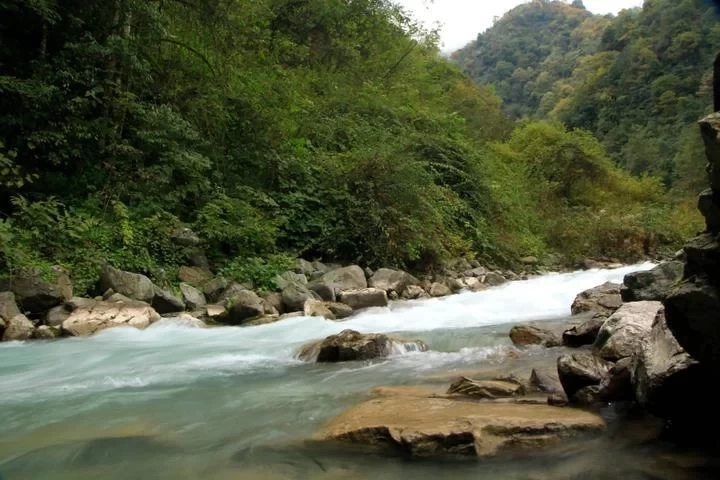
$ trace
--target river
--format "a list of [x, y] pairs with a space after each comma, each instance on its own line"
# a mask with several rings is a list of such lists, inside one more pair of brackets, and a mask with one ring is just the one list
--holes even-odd
[[[652, 267], [646, 264], [609, 271], [594, 271], [548, 275], [477, 293], [466, 293], [441, 299], [394, 303], [390, 308], [365, 311], [342, 323], [316, 318], [297, 318], [270, 325], [247, 328], [232, 327], [197, 329], [166, 320], [144, 331], [129, 329], [108, 330], [90, 338], [68, 338], [55, 341], [17, 342], [0, 345], [0, 480], [33, 479], [198, 479], [209, 480], [252, 479], [414, 478], [574, 478], [572, 472], [600, 467], [599, 473], [621, 473], [624, 478], [645, 478], [637, 467], [648, 462], [646, 453], [631, 454], [624, 462], [618, 453], [599, 456], [597, 448], [578, 457], [564, 451], [561, 462], [541, 460], [448, 463], [411, 461], [375, 453], [329, 451], [303, 441], [333, 416], [367, 397], [369, 390], [378, 385], [446, 384], [450, 376], [469, 369], [525, 373], [538, 362], [553, 363], [559, 350], [532, 349], [508, 365], [508, 354], [513, 348], [506, 336], [512, 325], [528, 321], [563, 322], [576, 293], [607, 281], [620, 281], [627, 272]], [[381, 361], [335, 365], [307, 365], [294, 358], [301, 344], [349, 328], [364, 332], [389, 332], [426, 341], [432, 351], [405, 353]], [[602, 442], [607, 454], [616, 443], [608, 438], [593, 441]]]

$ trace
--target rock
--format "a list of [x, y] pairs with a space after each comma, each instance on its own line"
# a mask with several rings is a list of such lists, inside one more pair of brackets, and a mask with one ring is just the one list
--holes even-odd
[[352, 307], [338, 302], [325, 302], [325, 306], [331, 311], [337, 320], [348, 318], [352, 315], [353, 311]]
[[529, 325], [520, 325], [512, 328], [509, 335], [514, 345], [518, 346], [541, 345], [548, 348], [562, 345], [562, 342], [554, 332]]
[[602, 401], [610, 402], [621, 401], [631, 401], [635, 399], [635, 396], [631, 380], [632, 358], [625, 358], [618, 361], [615, 365], [611, 367], [608, 374], [601, 382], [599, 389], [599, 396]]
[[220, 317], [226, 314], [227, 308], [223, 305], [208, 305], [206, 309], [206, 314], [209, 319], [216, 321]]
[[603, 268], [603, 264], [595, 260], [591, 259], [585, 259], [582, 263], [582, 268], [585, 270], [592, 270], [601, 269]]
[[250, 290], [235, 291], [233, 296], [226, 301], [227, 310], [225, 314], [218, 318], [220, 322], [231, 325], [241, 325], [245, 323], [249, 320], [257, 317], [261, 317], [265, 315], [265, 304], [261, 298], [254, 292]]
[[232, 283], [218, 296], [217, 296], [215, 301], [218, 303], [224, 303], [231, 299], [237, 295], [252, 289], [247, 286], [239, 283]]
[[399, 294], [395, 291], [392, 291], [388, 293], [388, 296], [389, 300], [394, 301], [399, 300], [400, 298]]
[[188, 228], [178, 228], [172, 232], [170, 237], [172, 241], [178, 245], [185, 246], [198, 246], [201, 242], [201, 240], [197, 234]]
[[180, 283], [180, 290], [183, 297], [184, 302], [188, 309], [192, 310], [196, 310], [204, 308], [207, 304], [207, 302], [204, 295], [201, 291], [187, 283]]
[[300, 274], [306, 275], [306, 276], [310, 274], [316, 270], [311, 262], [300, 258], [295, 260], [294, 268], [294, 272]]
[[614, 361], [631, 356], [639, 348], [642, 341], [650, 332], [656, 316], [663, 305], [659, 302], [634, 302], [625, 304], [612, 315], [603, 325], [598, 334], [594, 347], [598, 355], [604, 359]]
[[404, 349], [422, 351], [427, 351], [427, 346], [419, 340], [408, 342], [390, 337], [383, 334], [364, 334], [351, 330], [345, 330], [339, 334], [331, 336], [317, 342], [310, 343], [302, 348], [298, 355], [299, 359], [305, 361], [314, 361], [320, 363], [329, 363], [364, 360], [386, 357], [397, 351]]
[[720, 237], [713, 234], [703, 234], [689, 241], [685, 246], [684, 250], [686, 254], [687, 262], [686, 266], [685, 277], [689, 278], [696, 275], [705, 275], [709, 277], [713, 284], [717, 285], [720, 281]]
[[185, 310], [185, 303], [170, 292], [162, 290], [156, 287], [154, 296], [152, 300], [151, 305], [158, 313], [163, 314], [181, 312]]
[[66, 300], [72, 297], [72, 286], [67, 272], [61, 267], [53, 266], [48, 273], [38, 268], [31, 268], [23, 270], [15, 275], [11, 279], [0, 281], [0, 291], [10, 291], [14, 294], [16, 303], [23, 311], [38, 315], [42, 314], [51, 308], [61, 304]]
[[295, 284], [284, 288], [281, 295], [285, 312], [289, 312], [302, 311], [307, 300], [312, 299], [320, 300], [320, 296], [310, 290], [305, 285]]
[[279, 316], [278, 321], [287, 320], [287, 319], [303, 317], [304, 316], [303, 312], [292, 312], [290, 313], [286, 313]]
[[192, 249], [188, 254], [188, 260], [189, 266], [201, 268], [207, 270], [209, 269], [209, 261], [207, 257], [203, 251], [199, 249]]
[[603, 403], [601, 396], [601, 389], [599, 385], [593, 385], [584, 387], [577, 391], [570, 399], [570, 403], [577, 406], [592, 407]]
[[[203, 292], [208, 302], [214, 303], [219, 302], [219, 299], [223, 292], [228, 288], [229, 284], [225, 278], [221, 277], [216, 277], [202, 284]], [[186, 282], [191, 284], [191, 282]]]
[[2, 338], [3, 341], [23, 341], [31, 338], [35, 330], [35, 327], [33, 323], [29, 321], [26, 316], [21, 314], [5, 321], [6, 326]]
[[490, 286], [499, 286], [507, 283], [507, 280], [500, 274], [496, 272], [488, 272], [484, 277], [483, 283], [484, 283]]
[[476, 292], [484, 290], [486, 287], [478, 278], [474, 277], [468, 277], [463, 279], [463, 282], [466, 288], [471, 291]]
[[431, 286], [429, 292], [430, 296], [436, 298], [440, 297], [444, 297], [452, 294], [451, 289], [443, 283], [434, 282]]
[[585, 291], [579, 294], [575, 299], [570, 310], [574, 316], [586, 312], [592, 312], [609, 315], [615, 312], [622, 304], [622, 300], [620, 292], [621, 288], [620, 284], [609, 282]]
[[264, 314], [267, 315], [279, 316], [281, 314], [280, 313], [274, 306], [267, 302], [261, 297], [262, 305], [264, 310]]
[[579, 410], [540, 405], [500, 404], [489, 402], [471, 402], [454, 399], [390, 396], [370, 400], [352, 408], [333, 420], [322, 430], [315, 435], [315, 439], [337, 441], [388, 448], [416, 457], [443, 456], [458, 456], [493, 457], [506, 452], [524, 451], [536, 452], [538, 448], [558, 444], [570, 437], [604, 430], [605, 424], [599, 416]]
[[321, 282], [337, 291], [343, 292], [341, 291], [360, 289], [364, 289], [368, 287], [364, 272], [359, 266], [354, 265], [329, 271], [321, 277]]
[[631, 381], [638, 402], [650, 412], [662, 418], [671, 419], [681, 419], [699, 415], [706, 415], [706, 421], [716, 415], [716, 406], [708, 407], [716, 401], [706, 390], [708, 380], [711, 376], [704, 367], [684, 350], [669, 330], [664, 314], [661, 310], [657, 316], [648, 337], [644, 339], [632, 362]]
[[479, 266], [469, 270], [470, 275], [466, 276], [480, 278], [485, 276], [486, 274], [487, 276], [488, 270], [484, 267]]
[[64, 304], [54, 307], [47, 312], [44, 318], [44, 322], [47, 326], [56, 327], [60, 327], [65, 320], [70, 316], [72, 310]]
[[32, 338], [37, 339], [54, 339], [59, 337], [61, 332], [59, 328], [46, 325], [42, 325], [34, 330]]
[[560, 381], [557, 370], [541, 369], [536, 368], [532, 370], [529, 382], [530, 387], [541, 392], [551, 394], [564, 394], [564, 390]]
[[700, 194], [698, 202], [698, 208], [706, 221], [707, 231], [714, 232], [720, 231], [720, 206], [718, 197], [714, 193], [712, 189], [708, 189]]
[[103, 301], [87, 301], [72, 312], [68, 319], [63, 322], [62, 329], [66, 334], [74, 336], [88, 336], [105, 329], [117, 327], [132, 327], [140, 329], [144, 329], [161, 319], [160, 315], [150, 306], [136, 303], [111, 303]]
[[408, 273], [400, 270], [394, 270], [385, 268], [381, 268], [374, 273], [368, 282], [368, 286], [372, 288], [376, 288], [384, 290], [389, 293], [393, 291], [401, 294], [408, 286], [416, 286], [420, 284], [419, 280]]
[[429, 296], [428, 295], [422, 288], [423, 287], [411, 285], [404, 290], [401, 295], [402, 298], [408, 300], [412, 300]]
[[[213, 279], [213, 273], [204, 268], [184, 266], [178, 270], [177, 277], [180, 281], [201, 289], [205, 284]], [[227, 284], [221, 288], [226, 288]]]
[[569, 405], [569, 401], [564, 393], [556, 393], [558, 394], [553, 394], [548, 397], [547, 401], [548, 405], [559, 407], [565, 407]]
[[520, 260], [522, 264], [526, 265], [533, 266], [539, 263], [537, 257], [531, 256], [526, 256], [528, 257], [524, 257]]
[[[457, 293], [461, 291], [466, 288], [466, 285], [461, 278], [451, 278], [443, 282], [438, 282], [438, 284], [442, 286], [446, 285], [450, 289], [450, 293]], [[442, 296], [447, 296], [445, 295], [439, 295]], [[432, 285], [430, 287], [432, 290]], [[442, 291], [442, 287], [441, 288]]]
[[371, 268], [367, 267], [366, 266], [363, 270], [365, 274], [366, 279], [369, 280], [375, 273]]
[[309, 299], [305, 302], [303, 312], [304, 316], [313, 317], [323, 317], [329, 320], [335, 320], [336, 318], [332, 311], [327, 307], [323, 301], [313, 299]]
[[176, 316], [161, 319], [161, 320], [153, 324], [153, 328], [164, 326], [166, 325], [179, 326], [187, 328], [208, 328], [207, 324], [203, 321], [186, 312], [182, 312]]
[[567, 397], [571, 398], [581, 389], [588, 386], [598, 386], [607, 375], [613, 364], [594, 355], [587, 353], [578, 353], [576, 354], [562, 356], [558, 359], [557, 366], [559, 378]]
[[95, 300], [101, 301], [103, 300], [112, 303], [122, 302], [123, 303], [138, 303], [144, 305], [150, 305], [149, 303], [136, 300], [130, 298], [118, 293], [113, 293], [104, 299], [104, 297], [96, 298]]
[[670, 261], [662, 264], [649, 271], [636, 272], [626, 275], [624, 279], [624, 286], [621, 292], [623, 301], [627, 302], [650, 301], [662, 301], [666, 298], [670, 291], [682, 278], [684, 270], [684, 263], [679, 261]]
[[492, 399], [521, 396], [525, 394], [525, 388], [521, 385], [517, 383], [505, 381], [487, 380], [475, 380], [465, 377], [452, 384], [446, 393], [451, 394], [455, 394], [484, 399]]
[[373, 288], [364, 288], [366, 289], [345, 290], [340, 295], [340, 302], [341, 302], [349, 306], [355, 310], [373, 307], [386, 307], [388, 304], [388, 299], [387, 294], [384, 290]]
[[706, 149], [706, 153], [710, 166], [709, 170], [711, 178], [711, 187], [716, 191], [720, 191], [720, 138], [717, 133], [720, 132], [720, 114], [716, 113], [712, 113], [700, 121], [699, 124]]
[[143, 275], [119, 270], [107, 264], [102, 271], [100, 282], [100, 289], [103, 291], [110, 289], [132, 299], [150, 303], [155, 296], [156, 291], [156, 287], [149, 278]]
[[6, 291], [8, 292], [0, 292], [0, 319], [5, 320], [6, 322], [17, 316], [22, 314], [16, 303], [15, 296], [12, 292]]
[[600, 330], [606, 321], [607, 317], [598, 313], [592, 319], [588, 320], [580, 325], [575, 326], [567, 330], [563, 334], [563, 345], [573, 348], [578, 348], [587, 345], [591, 345], [595, 343]]
[[263, 300], [264, 300], [265, 304], [270, 306], [276, 310], [280, 314], [284, 314], [285, 310], [283, 302], [282, 294], [277, 292], [268, 292], [260, 295]]
[[682, 283], [665, 301], [665, 312], [667, 324], [680, 345], [693, 357], [707, 366], [714, 366], [715, 372], [720, 372], [720, 338], [720, 292], [707, 275], [696, 275]]
[[291, 285], [307, 285], [308, 281], [307, 277], [303, 274], [296, 273], [291, 271], [288, 271], [275, 277], [275, 282], [278, 286], [281, 291]]
[[335, 289], [323, 283], [313, 282], [308, 285], [309, 289], [317, 294], [319, 298], [325, 301], [334, 302], [336, 301]]

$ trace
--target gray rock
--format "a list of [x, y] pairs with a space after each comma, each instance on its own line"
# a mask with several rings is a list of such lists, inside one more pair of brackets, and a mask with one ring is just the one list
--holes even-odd
[[388, 297], [390, 301], [395, 301], [400, 299], [400, 298], [399, 294], [395, 291], [392, 291], [388, 293]]
[[683, 275], [684, 267], [684, 263], [679, 261], [672, 261], [664, 263], [649, 271], [637, 272], [631, 273], [625, 276], [624, 281], [624, 285], [621, 291], [622, 299], [626, 302], [649, 301], [663, 301], [681, 279]]
[[344, 319], [350, 317], [353, 313], [353, 309], [348, 305], [342, 303], [336, 302], [325, 302], [326, 307], [331, 311], [337, 320]]
[[198, 249], [193, 249], [188, 255], [188, 262], [190, 266], [195, 267], [201, 268], [207, 270], [209, 269], [209, 261], [206, 255], [202, 250]]
[[620, 284], [609, 282], [585, 291], [579, 294], [575, 299], [571, 307], [571, 314], [576, 315], [587, 312], [592, 312], [609, 315], [615, 312], [622, 304], [622, 300], [620, 292], [621, 288]]
[[364, 272], [359, 266], [353, 265], [336, 269], [324, 274], [321, 278], [321, 283], [341, 292], [346, 290], [363, 289], [368, 287]]
[[263, 299], [266, 304], [271, 306], [280, 314], [285, 313], [285, 308], [283, 302], [282, 294], [277, 292], [271, 292], [267, 293], [261, 294], [261, 298]]
[[206, 298], [202, 292], [196, 288], [189, 284], [185, 283], [180, 283], [180, 290], [183, 297], [184, 302], [188, 309], [192, 310], [196, 310], [204, 308], [207, 304]]
[[307, 288], [307, 286], [296, 284], [289, 286], [282, 291], [282, 300], [285, 312], [289, 312], [302, 311], [305, 303], [308, 299], [313, 299], [322, 300], [318, 295]]
[[31, 338], [45, 340], [54, 339], [59, 337], [61, 333], [59, 328], [46, 325], [40, 325], [33, 333], [33, 337]]
[[47, 312], [44, 318], [44, 322], [47, 326], [56, 327], [60, 327], [65, 320], [69, 317], [72, 311], [66, 304], [59, 305], [54, 307]]
[[309, 289], [317, 294], [322, 300], [331, 302], [335, 302], [336, 298], [335, 289], [323, 283], [319, 282], [313, 282], [308, 285]]
[[[228, 288], [229, 282], [225, 278], [221, 277], [217, 277], [205, 282], [202, 287], [204, 295], [208, 301], [214, 303], [219, 302], [220, 297], [224, 291]], [[186, 282], [191, 284], [191, 282]]]
[[562, 356], [558, 359], [557, 366], [559, 378], [567, 397], [570, 399], [581, 389], [589, 386], [599, 386], [608, 373], [613, 364], [589, 353], [577, 353], [575, 354]]
[[403, 299], [412, 300], [422, 298], [427, 298], [429, 295], [420, 286], [410, 285], [402, 292], [401, 296]]
[[296, 273], [291, 271], [288, 271], [276, 276], [275, 282], [281, 290], [288, 287], [288, 286], [297, 284], [302, 285], [307, 285], [308, 281], [307, 277], [303, 274]]
[[313, 317], [321, 317], [325, 318], [329, 320], [335, 320], [336, 318], [332, 311], [328, 307], [322, 300], [309, 299], [305, 302], [303, 312], [304, 316]]
[[481, 282], [479, 278], [473, 277], [466, 277], [462, 281], [467, 289], [473, 292], [478, 292], [486, 289], [488, 287]]
[[483, 283], [492, 286], [499, 286], [507, 283], [507, 280], [500, 274], [496, 272], [488, 272], [484, 277]]
[[608, 318], [603, 315], [597, 314], [592, 319], [588, 320], [580, 325], [575, 326], [567, 330], [563, 334], [563, 344], [572, 348], [578, 348], [586, 345], [590, 345], [594, 344], [601, 329]]
[[345, 330], [339, 334], [328, 337], [318, 342], [314, 342], [303, 347], [298, 354], [298, 358], [304, 361], [314, 361], [320, 363], [331, 363], [351, 361], [368, 360], [390, 356], [399, 348], [408, 350], [427, 351], [427, 346], [419, 340], [411, 341], [400, 340], [381, 334], [363, 334], [350, 330]]
[[720, 197], [716, 196], [712, 190], [708, 189], [700, 194], [698, 202], [698, 207], [701, 213], [705, 217], [707, 230], [711, 232], [715, 232], [720, 231]]
[[604, 359], [614, 361], [631, 356], [638, 350], [643, 339], [649, 335], [656, 316], [663, 305], [659, 302], [634, 302], [625, 304], [612, 315], [603, 325], [598, 334], [594, 347], [598, 355]]
[[157, 288], [156, 288], [154, 296], [152, 300], [151, 305], [158, 313], [162, 314], [175, 313], [185, 311], [185, 303], [180, 299], [176, 297], [173, 293]]
[[564, 394], [564, 391], [558, 375], [557, 370], [543, 369], [536, 368], [532, 370], [529, 382], [530, 387], [541, 392], [551, 394]]
[[[437, 282], [436, 284], [447, 286], [450, 290], [450, 293], [457, 293], [461, 291], [467, 287], [466, 283], [460, 278], [451, 278], [444, 282]], [[432, 291], [432, 284], [430, 288]], [[440, 291], [442, 292], [442, 286]], [[441, 296], [446, 296], [444, 295], [438, 295]]]
[[452, 290], [444, 283], [436, 282], [432, 284], [428, 293], [429, 293], [431, 297], [444, 297], [452, 294]]
[[139, 329], [145, 329], [162, 318], [150, 305], [138, 303], [113, 303], [102, 301], [85, 301], [62, 323], [62, 330], [65, 334], [73, 336], [87, 336], [109, 328], [124, 327], [131, 327]]
[[599, 385], [585, 386], [579, 390], [569, 399], [571, 404], [578, 406], [591, 407], [602, 404], [603, 402], [601, 392], [601, 388]]
[[200, 244], [201, 240], [197, 234], [188, 228], [178, 228], [172, 232], [171, 237], [172, 241], [178, 245], [185, 246], [196, 246]]
[[298, 274], [302, 274], [307, 276], [316, 270], [311, 262], [300, 258], [295, 260], [294, 272]]
[[562, 342], [557, 334], [549, 330], [543, 329], [530, 325], [519, 325], [512, 328], [509, 335], [514, 345], [519, 346], [540, 345], [546, 347], [554, 347], [562, 345]]
[[388, 304], [388, 299], [386, 291], [384, 290], [373, 288], [365, 288], [361, 289], [348, 290], [341, 292], [339, 301], [349, 306], [355, 310], [373, 307], [386, 307]]
[[719, 136], [720, 128], [720, 114], [716, 113], [712, 113], [699, 122], [701, 132], [706, 148], [706, 152], [709, 162], [709, 170], [711, 178], [711, 187], [716, 191], [720, 191], [720, 140]]
[[326, 265], [322, 262], [318, 261], [314, 261], [313, 263], [312, 261], [312, 267], [315, 272], [319, 272], [323, 274], [328, 272], [333, 269], [330, 266]]
[[408, 286], [412, 286], [419, 285], [420, 281], [405, 271], [382, 268], [375, 272], [368, 282], [368, 286], [372, 288], [376, 288], [384, 290], [389, 293], [393, 291], [401, 294]]
[[237, 295], [247, 291], [252, 290], [245, 285], [238, 283], [231, 283], [215, 300], [216, 303], [224, 303], [231, 299]]
[[4, 341], [23, 341], [31, 338], [35, 330], [34, 324], [28, 320], [23, 314], [16, 316], [5, 322], [6, 324], [2, 339]]
[[368, 280], [376, 273], [370, 268], [368, 267], [365, 267], [364, 270], [365, 275]]
[[235, 291], [233, 296], [227, 299], [225, 302], [227, 309], [224, 315], [219, 316], [217, 321], [231, 325], [241, 325], [254, 318], [265, 316], [265, 304], [261, 298], [251, 290], [241, 290]]
[[24, 312], [29, 312], [33, 314], [42, 314], [51, 308], [60, 304], [72, 297], [72, 285], [66, 271], [60, 267], [51, 267], [51, 272], [45, 272], [38, 268], [29, 268], [18, 273], [8, 280], [0, 281], [0, 291], [11, 291], [15, 295], [15, 300]]
[[599, 392], [600, 399], [605, 402], [627, 401], [631, 401], [635, 399], [635, 395], [631, 380], [632, 366], [632, 358], [625, 358], [620, 360], [613, 366], [610, 369], [607, 376], [601, 382]]
[[720, 283], [720, 239], [717, 235], [711, 234], [703, 234], [689, 241], [686, 245], [684, 249], [687, 259], [685, 277], [689, 278], [696, 275], [705, 275], [709, 277], [716, 286]]
[[100, 289], [103, 291], [110, 289], [132, 299], [150, 303], [155, 296], [156, 287], [149, 278], [143, 275], [119, 270], [107, 264], [102, 272], [100, 282]]
[[[197, 288], [202, 288], [207, 283], [211, 281], [215, 276], [207, 268], [187, 266], [182, 266], [178, 271], [177, 276], [180, 281], [191, 285]], [[226, 284], [225, 286], [221, 288], [226, 288]]]
[[9, 292], [0, 292], [0, 319], [8, 321], [17, 316], [22, 314], [16, 303], [15, 296], [13, 293], [8, 291]]

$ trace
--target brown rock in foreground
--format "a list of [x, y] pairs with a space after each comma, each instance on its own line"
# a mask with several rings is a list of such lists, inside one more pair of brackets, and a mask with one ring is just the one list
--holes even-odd
[[320, 363], [328, 363], [364, 360], [390, 356], [396, 350], [403, 349], [417, 351], [426, 351], [427, 347], [421, 340], [405, 341], [382, 334], [364, 334], [351, 330], [345, 330], [338, 334], [330, 336], [322, 340], [308, 344], [301, 348], [297, 358], [304, 361], [314, 361]]
[[528, 325], [520, 325], [512, 328], [509, 335], [514, 345], [518, 346], [541, 345], [547, 347], [554, 347], [562, 345], [562, 342], [558, 335], [551, 331]]
[[467, 396], [475, 398], [488, 399], [503, 398], [520, 396], [525, 394], [525, 389], [521, 384], [508, 381], [494, 380], [476, 380], [464, 377], [452, 384], [447, 392], [449, 394], [454, 394]]
[[376, 446], [393, 446], [400, 452], [416, 456], [467, 456], [492, 457], [508, 451], [536, 450], [584, 433], [598, 432], [605, 428], [605, 423], [599, 416], [579, 410], [541, 405], [503, 404], [483, 402], [472, 402], [439, 398], [390, 397], [370, 400], [349, 410], [333, 420], [314, 437], [319, 440], [330, 440]]
[[593, 312], [603, 314], [610, 315], [622, 305], [621, 290], [621, 285], [609, 282], [585, 291], [579, 294], [574, 301], [571, 307], [572, 314], [575, 315], [587, 312]]

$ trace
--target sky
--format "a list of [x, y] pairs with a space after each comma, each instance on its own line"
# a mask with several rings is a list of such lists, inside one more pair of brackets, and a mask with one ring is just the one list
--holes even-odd
[[[494, 18], [502, 15], [518, 5], [530, 2], [527, 0], [394, 0], [410, 11], [427, 26], [433, 26], [439, 22], [442, 26], [441, 35], [442, 49], [445, 53], [457, 50], [476, 38], [479, 33], [492, 26]], [[583, 0], [587, 9], [595, 13], [604, 14], [610, 13], [615, 14], [623, 9], [642, 6], [643, 0]]]

